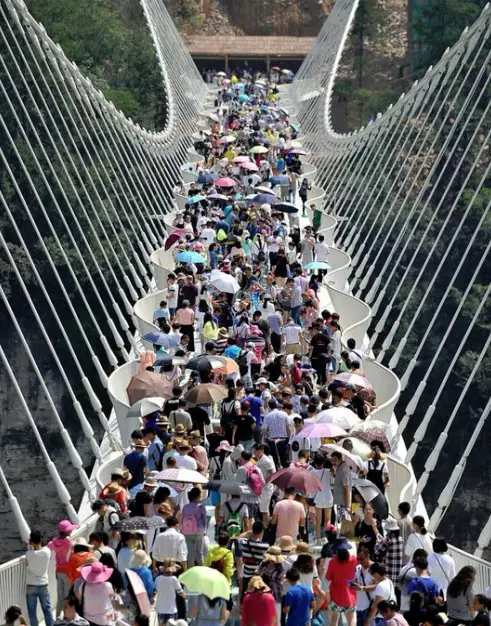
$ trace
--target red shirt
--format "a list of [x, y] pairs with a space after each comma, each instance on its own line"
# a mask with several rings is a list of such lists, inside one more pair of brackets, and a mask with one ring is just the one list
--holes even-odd
[[270, 592], [252, 592], [245, 594], [242, 606], [241, 622], [241, 626], [271, 626], [277, 623], [276, 618], [276, 613], [275, 602], [273, 596]]
[[292, 383], [295, 386], [301, 383], [302, 375], [302, 371], [300, 367], [295, 364], [291, 366], [290, 372]]
[[330, 592], [331, 600], [341, 607], [352, 607], [356, 606], [356, 591], [349, 586], [348, 581], [353, 580], [355, 576], [357, 561], [355, 556], [350, 555], [349, 559], [345, 562], [340, 562], [336, 556], [329, 561], [328, 568], [326, 574], [326, 578], [330, 583]]

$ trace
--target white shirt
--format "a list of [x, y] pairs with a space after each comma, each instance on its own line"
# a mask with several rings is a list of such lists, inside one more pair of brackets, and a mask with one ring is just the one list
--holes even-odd
[[197, 464], [196, 460], [192, 457], [188, 455], [178, 455], [176, 458], [176, 463], [178, 467], [197, 471]]
[[363, 359], [364, 355], [362, 351], [356, 348], [355, 349], [349, 352], [349, 359], [352, 363], [352, 361], [356, 361], [360, 362], [360, 365], [363, 361]]
[[438, 554], [434, 553], [429, 555], [428, 560], [428, 568], [432, 578], [443, 592], [445, 598], [446, 597], [446, 593], [449, 583], [456, 575], [455, 564], [453, 558], [447, 554]]
[[264, 454], [257, 462], [257, 466], [261, 471], [263, 475], [266, 481], [274, 472], [275, 474], [276, 469], [274, 461], [271, 456]]
[[287, 325], [283, 327], [282, 332], [285, 338], [287, 344], [299, 344], [302, 331], [300, 326], [293, 323]]
[[171, 308], [177, 308], [178, 298], [178, 286], [175, 284], [173, 284], [168, 286], [168, 292], [167, 299], [168, 307]]
[[216, 231], [212, 228], [206, 228], [201, 232], [201, 236], [205, 239], [206, 245], [209, 245], [208, 246], [214, 242], [216, 238]]
[[316, 257], [316, 260], [320, 262], [327, 262], [329, 251], [328, 245], [323, 242], [319, 242], [315, 244], [314, 249]]
[[415, 532], [408, 537], [407, 542], [405, 548], [405, 555], [411, 560], [416, 549], [423, 549], [430, 555], [433, 553], [432, 542], [428, 534], [422, 535]]
[[[356, 567], [356, 572], [353, 580], [361, 586], [367, 586], [372, 585], [375, 581], [373, 577], [368, 570], [363, 569], [359, 563]], [[370, 601], [373, 597], [372, 593], [365, 591], [358, 591], [357, 594], [356, 610], [358, 611], [367, 610], [370, 606]]]
[[43, 586], [48, 585], [48, 573], [52, 551], [46, 546], [38, 550], [29, 549], [26, 553], [27, 565], [27, 576], [26, 585]]
[[163, 562], [167, 558], [173, 558], [179, 562], [183, 562], [187, 560], [188, 551], [184, 535], [183, 535], [174, 528], [170, 528], [159, 534], [154, 543], [152, 556], [155, 561]]
[[278, 409], [274, 409], [264, 417], [263, 428], [267, 430], [269, 439], [284, 438], [288, 437], [288, 415], [283, 411]]
[[176, 601], [176, 592], [182, 592], [182, 587], [181, 585], [175, 576], [169, 576], [159, 575], [155, 580], [155, 587], [157, 594], [155, 609], [158, 614], [174, 614], [177, 612]]
[[[393, 583], [390, 579], [386, 578], [377, 584], [374, 590], [373, 595], [374, 598], [378, 597], [382, 600], [392, 600], [396, 601], [395, 589]], [[381, 616], [378, 612], [377, 615], [379, 617]]]
[[333, 351], [333, 353], [336, 358], [340, 358], [342, 346], [341, 348], [341, 333], [338, 329], [331, 335], [330, 339], [331, 343], [331, 347]]

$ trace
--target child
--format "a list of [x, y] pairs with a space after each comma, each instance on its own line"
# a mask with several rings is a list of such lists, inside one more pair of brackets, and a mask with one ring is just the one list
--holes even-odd
[[185, 600], [185, 594], [176, 576], [178, 569], [175, 559], [169, 558], [163, 561], [162, 565], [159, 569], [159, 575], [155, 578], [156, 601], [155, 605], [158, 616], [159, 626], [165, 626], [168, 620], [175, 618], [178, 611], [176, 597], [176, 595]]
[[155, 322], [163, 319], [169, 321], [171, 317], [170, 312], [167, 301], [161, 301], [159, 306], [161, 307], [155, 311], [153, 315], [153, 321]]

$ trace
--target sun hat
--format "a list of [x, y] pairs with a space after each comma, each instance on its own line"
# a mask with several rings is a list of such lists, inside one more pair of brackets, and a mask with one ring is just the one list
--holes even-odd
[[385, 519], [384, 526], [386, 531], [394, 531], [399, 529], [397, 522], [394, 518], [389, 517], [386, 521]]
[[84, 580], [89, 583], [97, 583], [106, 582], [111, 576], [114, 570], [108, 567], [97, 561], [80, 569], [81, 575]]
[[184, 425], [182, 424], [177, 424], [175, 427], [174, 432], [177, 433], [184, 433], [185, 431]]
[[261, 384], [268, 384], [268, 380], [266, 378], [262, 377], [261, 376], [258, 380], [257, 378], [256, 384], [260, 385]]
[[292, 537], [288, 535], [285, 535], [280, 538], [279, 545], [279, 547], [283, 552], [288, 551], [293, 551], [295, 547]]
[[168, 416], [160, 415], [159, 416], [156, 421], [156, 424], [159, 425], [169, 425], [169, 421], [167, 417]]
[[202, 436], [199, 430], [194, 430], [189, 433], [188, 438], [197, 438], [202, 439]]
[[300, 555], [301, 554], [307, 554], [311, 555], [312, 554], [310, 550], [309, 544], [305, 542], [300, 542], [296, 545], [295, 550], [296, 554]]
[[93, 546], [83, 537], [79, 537], [75, 540], [74, 547], [81, 546], [83, 546], [89, 549], [92, 549]]
[[74, 524], [69, 520], [61, 520], [58, 524], [58, 531], [61, 533], [71, 533], [74, 529], [78, 528], [78, 525]]
[[144, 550], [136, 550], [133, 554], [130, 562], [130, 566], [138, 568], [147, 566], [151, 564], [152, 560], [148, 554]]
[[263, 579], [259, 576], [253, 576], [250, 580], [248, 584], [247, 592], [254, 592], [258, 591], [263, 592], [267, 592], [271, 590], [266, 584]]
[[180, 451], [181, 450], [187, 449], [188, 451], [192, 447], [187, 441], [183, 440], [184, 441], [180, 442], [178, 447]]
[[115, 495], [121, 492], [122, 488], [119, 484], [115, 483], [110, 483], [106, 488], [106, 495], [111, 496], [111, 495]]
[[228, 441], [224, 440], [223, 440], [215, 450], [215, 452], [222, 452], [220, 451], [232, 452], [235, 448], [235, 446], [231, 445]]
[[282, 563], [286, 557], [282, 553], [280, 546], [271, 546], [263, 556], [264, 560], [271, 561], [278, 564]]
[[222, 327], [223, 328], [219, 328], [218, 333], [219, 336], [226, 338], [228, 338], [228, 331], [227, 329]]
[[125, 473], [123, 469], [121, 468], [114, 468], [111, 472], [111, 476], [117, 477], [123, 479], [125, 478]]
[[157, 486], [157, 482], [156, 479], [150, 476], [148, 476], [143, 483], [144, 486], [152, 487], [156, 487]]
[[336, 541], [333, 546], [336, 551], [344, 550], [348, 550], [348, 552], [351, 548], [351, 545], [349, 544], [347, 540], [344, 536], [340, 536]]
[[157, 512], [163, 514], [171, 515], [173, 511], [172, 512], [172, 507], [168, 502], [164, 502], [157, 506]]

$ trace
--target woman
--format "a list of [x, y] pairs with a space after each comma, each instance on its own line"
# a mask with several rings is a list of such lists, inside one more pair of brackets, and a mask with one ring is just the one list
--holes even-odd
[[135, 550], [136, 536], [127, 531], [122, 531], [119, 545], [116, 549], [117, 561], [117, 566], [120, 573], [124, 578], [125, 570], [128, 568], [133, 556]]
[[115, 622], [115, 616], [112, 602], [114, 597], [114, 590], [112, 586], [108, 581], [112, 574], [113, 570], [99, 562], [95, 562], [87, 566], [81, 568], [81, 576], [84, 582], [80, 586], [77, 591], [77, 600], [83, 607], [84, 618], [91, 624], [99, 626], [112, 626]]
[[275, 626], [279, 625], [274, 597], [269, 588], [260, 576], [253, 576], [250, 580], [248, 585], [247, 592], [244, 597], [242, 605], [241, 618], [241, 626]]
[[313, 236], [311, 230], [306, 231], [306, 235], [301, 243], [302, 259], [302, 264], [304, 265], [313, 261], [313, 255], [315, 244], [315, 239]]
[[476, 571], [474, 567], [470, 566], [464, 566], [450, 582], [447, 589], [447, 612], [450, 626], [461, 624], [468, 626], [472, 623], [472, 610], [473, 586], [476, 576]]
[[309, 184], [308, 179], [304, 177], [298, 191], [304, 209], [307, 202], [308, 192], [311, 187]]
[[[382, 616], [378, 611], [378, 603], [384, 600], [396, 602], [395, 586], [393, 582], [388, 578], [385, 566], [379, 563], [372, 563], [369, 569], [369, 571], [375, 581], [376, 585], [372, 595], [374, 599], [365, 622], [365, 626], [385, 626], [384, 618]], [[363, 586], [359, 588], [363, 592]]]
[[277, 295], [277, 288], [272, 274], [268, 274], [266, 277], [266, 284], [264, 292], [263, 297], [269, 296], [273, 303], [276, 299]]
[[408, 537], [405, 548], [405, 554], [408, 560], [412, 560], [415, 549], [424, 549], [429, 556], [433, 551], [432, 541], [428, 535], [425, 526], [425, 522], [422, 516], [416, 515], [413, 519], [412, 526], [414, 532]]
[[295, 566], [298, 570], [300, 574], [300, 583], [308, 587], [313, 591], [314, 583], [314, 579], [318, 579], [318, 573], [314, 558], [307, 543], [299, 542], [296, 547], [296, 552], [298, 556]]
[[276, 613], [279, 625], [281, 618], [281, 602], [284, 591], [285, 575], [285, 571], [290, 567], [285, 563], [286, 557], [279, 546], [271, 546], [264, 555], [263, 559], [258, 568], [257, 573], [269, 587], [273, 596], [276, 609]]
[[366, 503], [363, 508], [363, 519], [358, 522], [355, 527], [355, 536], [360, 539], [359, 544], [360, 546], [365, 545], [369, 550], [372, 558], [377, 541], [382, 541], [383, 537], [380, 531], [380, 525], [375, 516], [375, 512], [370, 503]]
[[403, 541], [400, 535], [400, 530], [396, 520], [392, 518], [388, 518], [385, 523], [386, 536], [382, 540], [377, 542], [374, 552], [374, 557], [378, 562], [382, 562], [387, 567], [387, 575], [395, 584], [398, 582], [399, 574], [403, 566]]
[[446, 540], [440, 537], [436, 537], [433, 541], [433, 553], [428, 556], [428, 568], [431, 573], [431, 577], [438, 585], [443, 598], [446, 599], [447, 588], [450, 582], [456, 575], [455, 566], [453, 557], [447, 554], [448, 548]]
[[192, 622], [195, 626], [223, 626], [227, 621], [229, 614], [226, 605], [226, 600], [219, 598], [212, 600], [203, 595], [200, 594], [195, 604], [189, 612], [189, 618], [196, 620]]
[[244, 348], [247, 338], [250, 332], [249, 318], [247, 314], [243, 314], [239, 319], [239, 321], [235, 329], [235, 335], [237, 340], [237, 344], [242, 348]]
[[148, 596], [149, 601], [150, 601], [155, 591], [155, 587], [152, 572], [150, 568], [152, 560], [144, 550], [136, 550], [133, 554], [130, 564], [131, 570], [138, 574], [143, 583]]
[[206, 312], [203, 319], [202, 334], [202, 340], [203, 344], [209, 341], [214, 341], [218, 339], [218, 327], [213, 318], [211, 312]]
[[102, 553], [100, 557], [99, 562], [104, 565], [113, 571], [108, 581], [112, 586], [115, 594], [119, 594], [123, 593], [124, 589], [124, 585], [123, 578], [116, 566], [116, 564], [111, 554], [109, 553]]
[[210, 312], [210, 307], [208, 303], [207, 303], [205, 299], [199, 299], [197, 314], [198, 330], [201, 334], [202, 332], [205, 314]]
[[355, 626], [356, 591], [349, 584], [355, 577], [357, 561], [356, 557], [350, 554], [350, 546], [344, 537], [339, 537], [335, 545], [336, 555], [329, 562], [326, 574], [326, 580], [330, 583], [329, 590], [330, 594], [329, 609], [329, 626], [337, 626], [340, 614], [343, 613], [346, 620], [349, 626]]
[[189, 300], [184, 300], [182, 303], [182, 307], [176, 310], [175, 321], [181, 324], [180, 332], [189, 338], [188, 349], [190, 352], [194, 352], [195, 348], [194, 343], [194, 331], [195, 315], [194, 311], [190, 306]]
[[188, 502], [182, 509], [180, 521], [180, 529], [185, 538], [188, 551], [188, 567], [203, 564], [203, 538], [206, 533], [207, 519], [206, 507], [201, 502], [202, 493], [201, 489], [197, 487], [193, 487], [188, 494]]
[[284, 286], [288, 275], [289, 264], [283, 248], [280, 248], [273, 258], [273, 262], [272, 267], [276, 282], [281, 289]]
[[229, 384], [227, 397], [222, 400], [220, 411], [220, 425], [223, 431], [225, 438], [229, 443], [232, 442], [232, 433], [235, 422], [240, 409], [240, 403], [237, 399], [237, 393], [232, 380], [230, 386]]
[[27, 624], [26, 619], [22, 615], [22, 610], [19, 606], [13, 605], [8, 608], [5, 613], [5, 626], [18, 626]]
[[341, 342], [341, 331], [338, 323], [332, 320], [330, 323], [331, 330], [330, 337], [332, 353], [331, 356], [331, 366], [334, 373], [337, 371], [338, 364], [341, 358], [342, 345]]
[[331, 471], [332, 464], [322, 453], [316, 452], [310, 470], [319, 480], [323, 486], [322, 490], [317, 492], [314, 497], [315, 515], [315, 534], [314, 541], [320, 542], [322, 518], [324, 514], [324, 525], [330, 524], [331, 518], [331, 511], [333, 504], [333, 494], [332, 490], [333, 482], [333, 478]]

